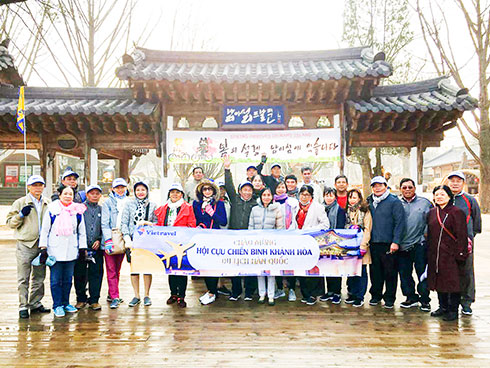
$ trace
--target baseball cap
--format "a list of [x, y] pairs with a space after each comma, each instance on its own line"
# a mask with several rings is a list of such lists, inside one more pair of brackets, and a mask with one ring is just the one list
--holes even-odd
[[238, 189], [239, 190], [241, 190], [244, 186], [249, 185], [253, 190], [253, 186], [251, 182], [249, 181], [245, 181], [241, 183], [240, 182]]
[[253, 165], [251, 165], [247, 167], [246, 171], [249, 171], [247, 170], [251, 169], [257, 170], [257, 167]]
[[66, 170], [62, 175], [62, 179], [63, 181], [66, 177], [71, 176], [75, 176], [77, 180], [79, 177], [79, 175], [75, 172], [71, 170]]
[[101, 193], [102, 191], [102, 190], [100, 186], [98, 185], [91, 185], [86, 189], [86, 193], [89, 193], [91, 190], [96, 189], [100, 191]]
[[276, 162], [277, 163], [273, 163], [271, 167], [271, 169], [277, 166], [277, 167], [281, 168], [281, 165], [280, 164]]
[[117, 178], [113, 180], [112, 184], [112, 188], [114, 188], [118, 186], [122, 186], [127, 187], [128, 185], [124, 178]]
[[184, 191], [182, 185], [179, 183], [173, 183], [170, 187], [168, 191], [168, 193], [173, 190], [177, 190], [184, 194]]
[[387, 183], [386, 179], [382, 176], [376, 176], [371, 179], [371, 184], [369, 185], [373, 186], [375, 184], [380, 183], [378, 184], [383, 184], [387, 185]]
[[465, 181], [466, 179], [466, 178], [463, 172], [459, 171], [455, 171], [451, 172], [448, 176], [448, 179], [450, 179], [450, 178], [455, 176], [460, 178]]
[[27, 185], [32, 185], [36, 183], [41, 183], [45, 185], [45, 180], [39, 175], [33, 175], [29, 177], [27, 181]]

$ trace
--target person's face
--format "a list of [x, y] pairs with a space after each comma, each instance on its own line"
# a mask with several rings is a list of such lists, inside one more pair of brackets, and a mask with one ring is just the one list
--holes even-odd
[[196, 181], [198, 181], [202, 180], [204, 175], [202, 170], [200, 169], [195, 169], [193, 172], [193, 176]]
[[438, 189], [434, 194], [434, 202], [438, 205], [442, 207], [444, 207], [449, 202], [450, 198], [446, 191], [442, 189]]
[[121, 185], [114, 187], [113, 189], [116, 194], [120, 196], [123, 196], [126, 192], [127, 188], [125, 186]]
[[287, 192], [286, 185], [284, 183], [280, 183], [276, 188], [276, 194], [278, 195], [282, 195], [286, 193]]
[[272, 176], [277, 177], [279, 177], [281, 173], [281, 168], [278, 166], [274, 166], [271, 170], [271, 172]]
[[305, 170], [302, 174], [304, 183], [309, 184], [311, 180], [312, 174], [310, 170]]
[[454, 194], [458, 194], [459, 193], [463, 190], [464, 184], [464, 180], [456, 176], [454, 176], [449, 179], [448, 180], [448, 185], [451, 190]]
[[383, 195], [386, 191], [387, 190], [387, 186], [385, 184], [379, 183], [375, 183], [372, 187], [372, 193], [373, 191], [374, 195], [379, 196]]
[[219, 187], [220, 193], [220, 197], [221, 199], [225, 198], [226, 194], [226, 191], [224, 187]]
[[240, 194], [242, 198], [246, 201], [250, 200], [252, 198], [253, 192], [253, 188], [249, 185], [244, 185], [240, 190]]
[[66, 205], [68, 205], [72, 203], [73, 201], [74, 193], [72, 189], [67, 187], [62, 191], [62, 192], [59, 197], [61, 202]]
[[77, 178], [75, 175], [71, 175], [62, 180], [62, 184], [66, 186], [71, 186], [69, 187], [76, 188], [77, 186]]
[[415, 195], [415, 189], [416, 189], [414, 185], [411, 181], [406, 181], [400, 187], [402, 195], [405, 199], [410, 199], [414, 197]]
[[41, 196], [45, 187], [45, 185], [41, 183], [35, 183], [29, 186], [28, 185], [28, 190], [31, 195], [37, 199], [39, 199]]
[[250, 178], [255, 176], [256, 174], [257, 176], [257, 170], [252, 168], [249, 168], [247, 171], [247, 177]]
[[182, 199], [183, 195], [181, 191], [174, 189], [170, 191], [169, 196], [170, 199], [173, 204], [181, 199]]
[[338, 192], [344, 193], [347, 190], [348, 184], [345, 178], [338, 178], [334, 185]]
[[360, 198], [357, 192], [352, 192], [348, 199], [348, 201], [349, 205], [353, 206], [360, 202]]
[[135, 196], [139, 199], [145, 199], [147, 196], [148, 192], [145, 186], [143, 185], [138, 185], [135, 189]]
[[88, 201], [91, 203], [98, 203], [100, 199], [101, 195], [101, 193], [98, 189], [94, 189], [86, 193]]
[[273, 198], [273, 197], [270, 191], [268, 190], [267, 190], [262, 194], [261, 198], [264, 205], [266, 207], [270, 204]]
[[330, 192], [331, 193], [326, 193], [324, 196], [325, 203], [328, 205], [333, 204], [331, 203], [335, 202], [336, 198], [334, 194]]
[[294, 191], [297, 187], [297, 182], [293, 179], [286, 179], [285, 183], [288, 191]]
[[259, 176], [255, 176], [252, 182], [252, 184], [254, 189], [259, 190], [263, 189], [264, 185], [264, 184], [262, 180]]
[[202, 193], [205, 198], [209, 198], [213, 196], [213, 189], [212, 187], [207, 185], [202, 188]]
[[308, 191], [304, 190], [299, 195], [299, 201], [303, 204], [307, 204], [312, 198], [311, 194]]

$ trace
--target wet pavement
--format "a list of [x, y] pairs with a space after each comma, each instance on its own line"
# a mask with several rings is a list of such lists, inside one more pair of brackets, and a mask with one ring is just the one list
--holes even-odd
[[[477, 301], [473, 306], [474, 316], [461, 317], [458, 322], [444, 322], [416, 309], [404, 310], [398, 304], [405, 299], [399, 294], [394, 310], [386, 310], [379, 306], [356, 308], [345, 304], [335, 305], [320, 302], [312, 306], [280, 299], [274, 307], [245, 301], [231, 302], [222, 297], [212, 305], [202, 307], [197, 299], [204, 291], [203, 280], [189, 281], [186, 310], [176, 307], [164, 304], [169, 295], [166, 276], [155, 274], [151, 293], [153, 306], [129, 308], [127, 302], [133, 297], [129, 277], [129, 267], [125, 262], [122, 273], [121, 294], [125, 301], [118, 310], [110, 310], [105, 300], [107, 288], [105, 279], [101, 297], [102, 311], [96, 312], [85, 309], [74, 315], [54, 319], [53, 314], [35, 315], [27, 320], [19, 320], [17, 306], [15, 247], [11, 232], [0, 226], [0, 287], [2, 291], [0, 321], [0, 367], [118, 367], [189, 366], [306, 366], [379, 366], [490, 367], [490, 253], [487, 246], [490, 242], [490, 225], [476, 240]], [[44, 305], [52, 307], [47, 279]], [[433, 311], [437, 306], [436, 295], [431, 293]], [[485, 216], [484, 224], [490, 224], [490, 216]], [[71, 301], [75, 303], [73, 291]]]

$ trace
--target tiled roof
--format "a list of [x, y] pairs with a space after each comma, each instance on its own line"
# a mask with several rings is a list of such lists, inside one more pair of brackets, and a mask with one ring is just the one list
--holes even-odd
[[405, 111], [411, 112], [420, 111], [425, 112], [430, 110], [437, 111], [447, 111], [456, 110], [463, 111], [475, 109], [477, 106], [477, 100], [468, 95], [468, 89], [457, 89], [450, 84], [449, 79], [444, 77], [424, 81], [406, 84], [375, 87], [372, 97], [368, 100], [352, 101], [347, 101], [348, 105], [361, 112], [384, 112], [388, 113], [392, 112], [401, 113]]
[[[27, 114], [34, 114], [38, 115], [43, 114], [54, 115], [77, 114], [88, 115], [92, 114], [101, 115], [105, 114], [112, 115], [118, 114], [125, 115], [150, 115], [155, 111], [157, 104], [147, 102], [141, 103], [134, 100], [131, 89], [111, 88], [57, 88], [35, 87], [25, 87], [25, 109]], [[18, 101], [18, 88], [0, 87], [0, 114], [10, 114], [15, 115]]]
[[24, 85], [25, 83], [22, 78], [19, 74], [15, 65], [13, 56], [8, 52], [9, 39], [4, 39], [0, 44], [0, 84], [7, 84], [15, 86]]
[[[459, 163], [462, 161], [463, 153], [465, 153], [468, 159], [473, 159], [473, 157], [469, 151], [464, 147], [454, 147], [450, 149], [428, 161], [424, 164], [424, 168], [429, 168], [441, 166], [450, 164]], [[479, 157], [480, 153], [480, 146], [477, 144], [469, 146]]]
[[116, 74], [121, 80], [162, 80], [187, 82], [225, 82], [229, 83], [260, 82], [282, 82], [328, 80], [338, 80], [342, 78], [369, 77], [381, 78], [390, 76], [392, 72], [392, 66], [384, 60], [384, 53], [374, 55], [370, 48], [363, 47], [322, 51], [258, 52], [253, 53], [241, 52], [199, 52], [177, 51], [160, 51], [137, 48], [132, 56], [126, 55], [123, 58], [124, 65], [117, 69]]

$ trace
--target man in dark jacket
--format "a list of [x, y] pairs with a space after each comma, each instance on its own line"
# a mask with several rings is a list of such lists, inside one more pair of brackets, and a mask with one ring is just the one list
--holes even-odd
[[[388, 192], [386, 179], [381, 176], [376, 176], [371, 181], [372, 194], [368, 198], [369, 205], [373, 223], [371, 234], [370, 246], [372, 261], [370, 268], [371, 287], [370, 292], [372, 297], [370, 301], [370, 305], [378, 305], [382, 298], [385, 302], [384, 307], [388, 309], [392, 309], [396, 298], [397, 280], [396, 262], [395, 253], [398, 249], [405, 231], [406, 223], [405, 214], [401, 201], [394, 195]], [[385, 287], [385, 291], [383, 294], [383, 287]]]
[[263, 176], [264, 184], [271, 189], [272, 193], [275, 193], [275, 190], [279, 182], [284, 181], [284, 177], [281, 174], [281, 167], [279, 163], [273, 163], [271, 167], [271, 175], [263, 175], [262, 173], [263, 167], [267, 160], [266, 155], [262, 155], [261, 163], [257, 167], [257, 173]]
[[463, 210], [466, 216], [466, 220], [468, 232], [468, 236], [471, 241], [471, 249], [464, 265], [464, 273], [461, 278], [461, 301], [462, 313], [466, 315], [472, 315], [471, 304], [475, 302], [475, 287], [474, 264], [474, 255], [473, 251], [474, 245], [474, 239], [477, 234], [481, 233], [481, 213], [479, 205], [475, 198], [470, 195], [463, 190], [466, 178], [464, 174], [460, 171], [454, 171], [448, 175], [448, 185], [454, 195], [454, 205]]
[[[250, 213], [253, 207], [257, 205], [257, 202], [252, 199], [253, 187], [249, 181], [246, 181], [239, 186], [238, 195], [235, 189], [230, 169], [231, 163], [231, 159], [226, 156], [223, 160], [225, 171], [225, 188], [231, 204], [230, 219], [228, 229], [248, 229]], [[245, 300], [252, 300], [252, 295], [256, 288], [257, 282], [257, 277], [244, 277], [245, 295]], [[233, 301], [237, 301], [243, 291], [241, 277], [237, 276], [238, 277], [232, 277], [232, 294], [229, 299]]]
[[[61, 185], [69, 186], [73, 188], [75, 192], [75, 196], [73, 201], [76, 203], [84, 203], [86, 199], [86, 191], [78, 191], [78, 181], [79, 175], [75, 172], [69, 168], [62, 174], [61, 181]], [[51, 202], [59, 199], [59, 193], [54, 193], [51, 197]]]

